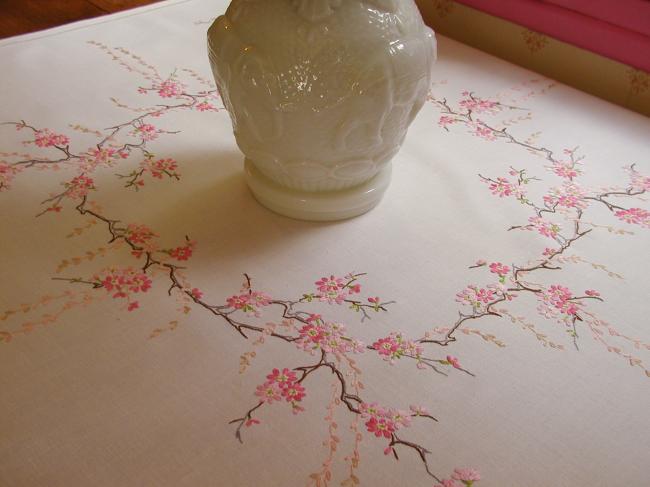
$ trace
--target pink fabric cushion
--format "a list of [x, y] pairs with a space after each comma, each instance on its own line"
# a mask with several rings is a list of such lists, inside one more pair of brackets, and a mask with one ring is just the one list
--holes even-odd
[[481, 0], [457, 0], [458, 2], [498, 17], [506, 19], [563, 41], [644, 70], [650, 71], [650, 12], [650, 2], [642, 0], [623, 0], [615, 3], [607, 0]]
[[618, 26], [622, 28], [637, 32], [650, 37], [650, 1], [644, 0], [543, 0], [543, 2], [557, 5]]

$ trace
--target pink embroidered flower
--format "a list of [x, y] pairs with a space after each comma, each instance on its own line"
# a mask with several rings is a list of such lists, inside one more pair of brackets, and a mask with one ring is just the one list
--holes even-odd
[[362, 418], [366, 420], [365, 425], [368, 432], [373, 433], [376, 437], [381, 438], [391, 439], [393, 434], [401, 428], [411, 426], [412, 416], [418, 416], [418, 414], [410, 414], [405, 411], [384, 408], [374, 403], [370, 404], [364, 403], [359, 404], [359, 411]]
[[394, 425], [398, 425], [401, 427], [408, 427], [411, 425], [412, 419], [411, 415], [408, 412], [399, 410], [391, 410], [390, 418]]
[[174, 248], [166, 252], [173, 258], [179, 261], [187, 261], [192, 257], [194, 249], [196, 245], [196, 241], [188, 241], [186, 245]]
[[118, 158], [125, 159], [129, 156], [129, 152], [125, 150], [120, 150], [110, 147], [103, 147], [101, 148], [93, 148], [88, 150], [82, 157], [80, 161], [80, 168], [87, 172], [92, 172], [98, 167], [102, 166], [107, 167], [111, 167], [115, 165], [118, 159]]
[[271, 304], [272, 298], [268, 295], [262, 292], [257, 291], [253, 291], [250, 295], [249, 301], [253, 306], [258, 307], [267, 306]]
[[115, 299], [121, 298], [126, 299], [128, 304], [127, 309], [131, 311], [139, 307], [138, 302], [132, 300], [133, 295], [139, 293], [146, 293], [151, 287], [152, 281], [146, 274], [139, 269], [129, 267], [120, 269], [116, 268], [109, 268], [94, 276], [93, 280], [95, 281], [97, 286], [103, 288]]
[[260, 424], [260, 421], [256, 419], [252, 418], [245, 422], [245, 426], [248, 427], [250, 427], [256, 424]]
[[490, 182], [489, 188], [493, 195], [497, 195], [500, 197], [509, 196], [513, 194], [514, 190], [513, 185], [506, 178], [498, 177], [496, 182]]
[[543, 255], [548, 257], [552, 256], [558, 252], [559, 250], [557, 249], [545, 248], [544, 252], [543, 250]]
[[494, 113], [498, 111], [499, 109], [498, 103], [494, 101], [481, 99], [474, 97], [469, 97], [464, 99], [459, 102], [459, 106], [463, 107], [468, 111], [479, 113], [485, 112]]
[[266, 382], [266, 383], [259, 385], [256, 390], [255, 395], [259, 397], [261, 401], [266, 403], [271, 404], [275, 401], [282, 401], [282, 391], [280, 387], [277, 383], [271, 382]]
[[550, 287], [537, 295], [539, 302], [538, 311], [544, 316], [548, 318], [553, 318], [561, 322], [569, 323], [577, 314], [581, 308], [580, 302], [574, 300], [573, 294], [567, 287], [559, 285], [551, 285]]
[[306, 395], [304, 387], [300, 384], [295, 382], [289, 382], [286, 386], [282, 388], [282, 394], [287, 402], [299, 402]]
[[158, 237], [155, 233], [145, 225], [135, 224], [129, 224], [126, 229], [124, 237], [134, 244], [143, 247], [145, 250], [150, 251], [155, 250], [155, 246], [151, 242], [153, 238]]
[[204, 101], [199, 103], [194, 106], [195, 109], [201, 112], [210, 111], [217, 111], [217, 108], [211, 104], [207, 102]]
[[467, 486], [472, 484], [467, 484], [467, 482], [471, 482], [480, 481], [481, 479], [480, 473], [476, 470], [472, 468], [455, 468], [451, 478], [464, 482]]
[[139, 137], [144, 141], [151, 141], [157, 138], [159, 133], [158, 129], [154, 126], [150, 124], [143, 123], [135, 128], [135, 129], [131, 134]]
[[482, 121], [479, 120], [475, 122], [468, 125], [474, 130], [471, 134], [485, 139], [489, 141], [493, 141], [496, 140], [496, 136], [494, 135], [494, 131], [486, 126]]
[[248, 304], [249, 298], [249, 294], [244, 294], [246, 295], [241, 295], [237, 296], [237, 295], [227, 298], [227, 305], [235, 309], [242, 309]]
[[395, 427], [393, 423], [388, 419], [384, 417], [372, 417], [365, 424], [369, 433], [374, 433], [376, 437], [384, 437], [390, 439], [392, 435], [395, 431]]
[[598, 291], [594, 290], [586, 290], [585, 293], [587, 296], [594, 297], [599, 297], [600, 295], [600, 293]]
[[332, 275], [328, 278], [324, 277], [319, 280], [315, 283], [320, 294], [320, 298], [322, 301], [326, 301], [331, 304], [335, 302], [339, 305], [344, 300], [346, 295], [343, 291], [345, 285], [342, 278], [338, 278]]
[[505, 277], [510, 271], [510, 267], [499, 262], [495, 262], [497, 263], [491, 263], [489, 267], [491, 273], [495, 273], [496, 274], [500, 277]]
[[0, 191], [10, 188], [10, 184], [13, 180], [16, 174], [17, 174], [23, 169], [19, 166], [14, 166], [10, 165], [4, 161], [0, 161]]
[[193, 288], [190, 292], [191, 296], [196, 299], [199, 300], [203, 297], [204, 293], [197, 288]]
[[386, 360], [393, 364], [395, 360], [406, 356], [414, 358], [420, 364], [423, 352], [423, 348], [413, 341], [407, 339], [399, 332], [392, 332], [389, 336], [378, 340], [371, 346]]
[[569, 180], [573, 180], [573, 178], [577, 177], [579, 173], [577, 168], [575, 167], [573, 163], [567, 162], [555, 162], [551, 167], [554, 173], [561, 177]]
[[645, 191], [650, 192], [650, 177], [643, 175], [636, 170], [634, 166], [631, 166], [626, 168], [630, 176], [630, 186], [633, 191]]
[[585, 199], [586, 193], [581, 187], [574, 183], [570, 182], [563, 184], [561, 187], [551, 188], [548, 195], [543, 197], [546, 206], [550, 208], [557, 206], [568, 208], [572, 208], [585, 209], [588, 205]]
[[383, 338], [377, 341], [373, 344], [373, 348], [378, 351], [380, 355], [392, 356], [396, 354], [399, 349], [398, 343], [391, 337], [387, 338]]
[[360, 284], [356, 283], [356, 276], [349, 274], [345, 278], [340, 278], [333, 275], [329, 277], [323, 277], [319, 280], [315, 282], [318, 292], [318, 294], [310, 296], [321, 299], [319, 300], [330, 304], [342, 304], [345, 300], [347, 296], [360, 293], [361, 289]]
[[487, 305], [494, 302], [498, 299], [509, 296], [504, 293], [503, 286], [499, 285], [489, 285], [485, 288], [481, 288], [475, 285], [469, 285], [460, 292], [456, 294], [456, 302], [467, 305], [472, 306], [475, 310], [479, 311], [484, 309], [486, 304]]
[[485, 260], [481, 259], [480, 259], [475, 262], [475, 266], [480, 267], [484, 266], [488, 263]]
[[459, 361], [455, 356], [447, 355], [446, 357], [446, 361], [453, 367], [457, 369], [461, 369], [462, 368]]
[[345, 337], [345, 328], [342, 324], [326, 322], [319, 319], [303, 326], [299, 331], [299, 337], [295, 342], [297, 347], [312, 354], [319, 350], [329, 353], [344, 354], [349, 352], [360, 353], [364, 351], [364, 345], [359, 341]]
[[545, 220], [541, 217], [530, 217], [528, 221], [529, 221], [530, 225], [524, 228], [531, 230], [535, 229], [542, 235], [555, 239], [558, 235], [561, 229], [559, 225]]
[[276, 367], [271, 373], [267, 375], [267, 381], [257, 387], [255, 394], [259, 397], [261, 401], [270, 404], [275, 401], [281, 402], [283, 398], [292, 405], [292, 412], [295, 414], [305, 410], [297, 404], [306, 396], [305, 388], [298, 382], [295, 372], [285, 368], [281, 371]]
[[439, 120], [438, 125], [446, 129], [450, 125], [456, 122], [457, 120], [452, 117], [444, 115], [442, 116], [441, 116]]
[[271, 374], [267, 375], [268, 381], [277, 383], [282, 388], [286, 388], [290, 384], [297, 380], [296, 373], [285, 367], [281, 372], [278, 368], [274, 368]]
[[615, 216], [621, 220], [627, 223], [640, 225], [646, 227], [650, 227], [650, 212], [641, 208], [631, 208], [626, 210], [620, 210], [615, 213]]
[[176, 160], [170, 158], [154, 160], [153, 158], [147, 158], [141, 163], [141, 167], [155, 178], [162, 179], [163, 175], [179, 179], [180, 175], [176, 171], [178, 165]]
[[552, 285], [548, 290], [548, 295], [551, 302], [559, 309], [563, 308], [565, 304], [572, 296], [571, 291], [567, 288], [563, 286], [559, 285]]
[[410, 405], [409, 408], [412, 413], [416, 416], [428, 415], [429, 413], [427, 409], [425, 407], [416, 405]]
[[380, 304], [380, 298], [378, 297], [370, 297], [366, 300], [371, 303], [376, 305]]
[[311, 314], [307, 317], [306, 321], [309, 323], [316, 322], [322, 319], [322, 316], [319, 314]]
[[66, 190], [66, 197], [73, 199], [81, 199], [87, 195], [90, 190], [94, 190], [95, 188], [93, 179], [84, 175], [80, 175], [72, 179], [71, 181], [64, 183]]
[[361, 403], [359, 410], [362, 418], [366, 419], [375, 416], [381, 416], [385, 415], [387, 411], [375, 402], [369, 404], [367, 403]]
[[35, 132], [35, 138], [34, 143], [39, 147], [51, 147], [55, 146], [60, 147], [65, 147], [69, 145], [70, 141], [68, 137], [61, 134], [57, 134], [53, 132], [48, 129], [43, 129]]
[[166, 80], [160, 84], [157, 91], [160, 97], [165, 98], [169, 98], [176, 97], [182, 94], [183, 88], [181, 84], [175, 81], [171, 80]]
[[246, 313], [250, 316], [260, 316], [260, 308], [271, 304], [271, 298], [264, 293], [256, 291], [252, 292], [239, 295], [235, 295], [228, 298], [227, 301], [228, 306]]

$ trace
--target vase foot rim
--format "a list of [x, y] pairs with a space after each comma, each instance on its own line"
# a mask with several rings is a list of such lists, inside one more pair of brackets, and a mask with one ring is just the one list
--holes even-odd
[[382, 170], [367, 182], [357, 186], [338, 191], [316, 192], [302, 191], [284, 187], [273, 181], [259, 171], [250, 159], [245, 159], [245, 175], [248, 186], [258, 202], [275, 213], [295, 219], [311, 221], [333, 221], [346, 219], [358, 216], [367, 212], [378, 204], [390, 183], [391, 177], [391, 163], [387, 164]]

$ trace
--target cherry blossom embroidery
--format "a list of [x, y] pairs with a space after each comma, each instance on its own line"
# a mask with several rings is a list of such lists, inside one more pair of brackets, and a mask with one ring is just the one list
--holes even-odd
[[182, 84], [178, 82], [171, 79], [167, 79], [155, 87], [155, 84], [153, 89], [157, 91], [158, 95], [163, 98], [169, 98], [176, 97], [180, 96], [183, 92], [183, 88]]
[[210, 103], [206, 102], [202, 102], [197, 104], [194, 108], [199, 111], [201, 112], [210, 111], [218, 111], [217, 107], [216, 107]]
[[615, 216], [626, 223], [644, 226], [645, 227], [650, 228], [650, 211], [645, 210], [641, 208], [630, 208], [616, 211]]
[[101, 148], [92, 148], [90, 149], [80, 157], [80, 168], [87, 172], [91, 172], [100, 167], [112, 167], [116, 165], [119, 160], [128, 158], [129, 152], [125, 150], [118, 150], [117, 148], [109, 147], [103, 147]]
[[505, 283], [505, 279], [507, 275], [508, 275], [510, 271], [510, 267], [499, 262], [489, 264], [489, 268], [491, 273], [497, 274], [501, 283]]
[[493, 131], [485, 127], [483, 122], [481, 120], [477, 120], [477, 121], [471, 124], [472, 131], [471, 134], [480, 137], [486, 140], [491, 141], [496, 140], [496, 136], [494, 135]]
[[64, 183], [66, 189], [65, 196], [71, 199], [81, 199], [88, 195], [88, 191], [96, 189], [94, 185], [94, 181], [92, 178], [82, 175], [80, 175], [72, 179], [71, 181]]
[[556, 320], [559, 322], [567, 324], [574, 324], [575, 319], [582, 308], [582, 304], [567, 287], [559, 285], [552, 285], [538, 294], [538, 299], [540, 303], [538, 307], [538, 311], [547, 318]]
[[470, 468], [456, 468], [453, 473], [450, 479], [445, 479], [435, 486], [433, 487], [461, 487], [463, 486], [470, 487], [482, 479], [479, 472], [476, 469]]
[[103, 289], [110, 294], [113, 299], [126, 299], [128, 312], [140, 307], [138, 301], [132, 299], [134, 295], [140, 293], [146, 293], [151, 288], [152, 282], [150, 278], [143, 272], [131, 267], [126, 268], [109, 268], [94, 276], [94, 287]]
[[0, 191], [10, 189], [10, 185], [14, 178], [23, 168], [15, 166], [10, 165], [3, 161], [0, 161]]
[[227, 299], [227, 305], [232, 308], [246, 313], [250, 316], [260, 316], [260, 308], [270, 305], [271, 301], [271, 297], [262, 292], [252, 291], [251, 292], [239, 295], [232, 296]]
[[[210, 111], [217, 90], [186, 92], [187, 85], [176, 80], [176, 72], [164, 80], [152, 66], [140, 63], [134, 68], [124, 61], [125, 49], [113, 50], [95, 43], [134, 72], [143, 73], [148, 83], [138, 90], [142, 95], [176, 99], [173, 104], [163, 105], [156, 99], [157, 106], [101, 133], [97, 147], [74, 152], [60, 145], [65, 139], [44, 139], [43, 145], [59, 159], [11, 156], [17, 160], [0, 172], [0, 178], [8, 178], [21, 168], [75, 166], [81, 161], [76, 177], [81, 178], [59, 195], [53, 197], [52, 211], [61, 211], [61, 198], [75, 199], [72, 211], [84, 217], [91, 217], [105, 228], [108, 237], [128, 243], [139, 265], [123, 269], [104, 269], [91, 280], [63, 279], [73, 283], [90, 285], [116, 299], [126, 299], [128, 311], [140, 306], [134, 297], [149, 290], [153, 276], [166, 281], [168, 294], [179, 294], [198, 308], [205, 309], [247, 339], [250, 334], [308, 352], [303, 356], [313, 364], [273, 370], [251, 393], [259, 402], [242, 417], [231, 422], [238, 425], [235, 435], [241, 440], [241, 428], [261, 423], [254, 415], [268, 405], [289, 403], [294, 413], [302, 411], [302, 401], [306, 396], [305, 383], [312, 374], [322, 369], [333, 381], [333, 400], [328, 407], [330, 438], [335, 430], [333, 410], [339, 406], [354, 418], [364, 417], [360, 429], [383, 442], [385, 454], [397, 457], [399, 447], [414, 452], [424, 465], [426, 472], [443, 485], [471, 485], [481, 478], [473, 469], [456, 469], [450, 479], [440, 480], [430, 470], [428, 449], [398, 436], [422, 418], [435, 420], [422, 406], [410, 406], [410, 413], [365, 403], [356, 354], [371, 349], [368, 359], [379, 358], [392, 362], [404, 358], [416, 359], [418, 366], [442, 365], [462, 371], [461, 360], [450, 354], [443, 359], [428, 359], [422, 355], [429, 345], [450, 346], [460, 333], [470, 332], [465, 323], [488, 316], [495, 318], [513, 316], [497, 306], [524, 293], [538, 300], [539, 310], [549, 317], [570, 325], [575, 335], [576, 321], [594, 330], [593, 337], [605, 344], [602, 330], [635, 343], [595, 316], [588, 308], [588, 300], [601, 300], [595, 290], [586, 290], [584, 296], [577, 296], [563, 284], [544, 286], [531, 283], [521, 277], [543, 269], [559, 269], [560, 258], [567, 249], [589, 232], [582, 225], [582, 211], [593, 205], [603, 205], [617, 218], [639, 225], [647, 220], [647, 210], [619, 206], [619, 199], [630, 199], [647, 191], [650, 179], [629, 167], [630, 187], [592, 191], [574, 182], [581, 174], [581, 159], [574, 150], [565, 150], [561, 159], [548, 149], [520, 140], [509, 132], [506, 125], [497, 127], [487, 117], [507, 110], [519, 110], [465, 91], [458, 109], [452, 109], [447, 101], [430, 98], [444, 112], [438, 124], [447, 131], [461, 127], [487, 141], [503, 141], [543, 156], [551, 177], [561, 177], [561, 185], [548, 190], [537, 204], [526, 191], [528, 183], [538, 180], [510, 167], [509, 177], [481, 178], [493, 194], [506, 204], [517, 200], [533, 213], [527, 224], [511, 227], [535, 231], [555, 240], [556, 249], [548, 248], [531, 263], [506, 265], [481, 259], [476, 263], [492, 281], [498, 276], [499, 284], [470, 285], [457, 294], [456, 299], [461, 305], [457, 320], [444, 328], [443, 337], [435, 338], [428, 334], [419, 340], [409, 339], [397, 331], [375, 340], [370, 348], [353, 337], [354, 328], [298, 308], [304, 302], [321, 306], [347, 304], [366, 318], [368, 311], [387, 311], [378, 297], [353, 299], [362, 291], [358, 279], [363, 274], [349, 274], [342, 278], [332, 274], [315, 282], [316, 290], [299, 298], [281, 300], [252, 289], [249, 277], [243, 289], [226, 300], [226, 304], [209, 304], [200, 289], [190, 286], [176, 262], [184, 262], [192, 256], [195, 243], [187, 239], [186, 245], [158, 251], [155, 234], [145, 225], [123, 225], [92, 205], [90, 190], [95, 189], [91, 172], [100, 166], [110, 167], [130, 158], [134, 164], [143, 159], [138, 169], [127, 175], [127, 186], [142, 187], [146, 175], [155, 179], [178, 178], [176, 160], [155, 157], [146, 144], [164, 133], [147, 122], [177, 110]], [[282, 321], [262, 326], [235, 313], [241, 311], [256, 317], [263, 307], [265, 311], [280, 310]], [[644, 368], [640, 360], [619, 348], [606, 345], [610, 351], [626, 358], [632, 366]], [[39, 130], [22, 122], [15, 122], [16, 129], [32, 131], [35, 140]], [[569, 223], [561, 227], [555, 221], [565, 216]], [[142, 141], [141, 145], [132, 144], [133, 138], [126, 135], [136, 136]], [[475, 113], [483, 113], [483, 119], [475, 119]]]
[[141, 167], [146, 171], [150, 173], [154, 178], [161, 179], [165, 176], [172, 178], [179, 179], [179, 175], [176, 171], [178, 164], [174, 159], [168, 158], [155, 160], [152, 158], [147, 158], [142, 163]]
[[630, 186], [631, 192], [640, 193], [646, 192], [650, 192], [650, 176], [645, 176], [639, 173], [636, 169], [634, 164], [630, 166], [625, 168], [629, 175], [630, 179]]
[[500, 177], [495, 181], [490, 183], [490, 190], [494, 195], [498, 195], [499, 197], [510, 196], [514, 193], [514, 186], [505, 178]]
[[150, 124], [142, 123], [144, 124], [137, 125], [131, 134], [140, 138], [144, 141], [150, 141], [154, 140], [158, 138], [159, 130], [154, 126]]
[[453, 118], [448, 116], [442, 115], [439, 120], [438, 125], [448, 131], [448, 126], [456, 122], [457, 121]]
[[191, 296], [196, 300], [200, 300], [204, 295], [204, 294], [200, 289], [196, 288], [192, 288], [190, 291]]
[[556, 239], [558, 235], [561, 230], [561, 228], [558, 224], [548, 221], [541, 217], [537, 216], [531, 217], [528, 220], [530, 224], [521, 228], [529, 230], [537, 230], [538, 233], [544, 236]]
[[320, 316], [312, 315], [308, 323], [305, 324], [298, 330], [299, 336], [295, 343], [298, 348], [313, 354], [319, 352], [338, 354], [345, 354], [349, 352], [356, 353], [360, 353], [364, 351], [364, 346], [362, 342], [346, 337], [345, 332], [346, 328], [343, 324], [331, 322], [325, 322]]
[[357, 284], [353, 284], [354, 279], [350, 279], [351, 276], [346, 276], [347, 282], [342, 278], [340, 278], [333, 276], [328, 277], [323, 277], [315, 283], [319, 292], [320, 293], [313, 296], [330, 304], [334, 303], [339, 304], [343, 303], [347, 296], [360, 292], [360, 286]]
[[586, 194], [585, 190], [575, 183], [569, 182], [559, 187], [551, 188], [548, 194], [543, 197], [546, 207], [551, 208], [558, 206], [566, 208], [573, 208], [584, 209], [588, 207], [588, 202], [585, 198]]
[[490, 100], [478, 98], [472, 93], [465, 91], [463, 94], [464, 98], [459, 101], [459, 106], [464, 109], [469, 113], [482, 113], [486, 112], [491, 113], [495, 113], [501, 110], [501, 106], [498, 102]]
[[358, 413], [365, 422], [367, 432], [380, 439], [390, 440], [384, 451], [384, 455], [393, 454], [397, 459], [397, 454], [394, 448], [395, 445], [404, 444], [397, 434], [400, 429], [411, 427], [413, 418], [423, 418], [435, 421], [437, 420], [429, 415], [423, 407], [411, 405], [410, 412], [395, 409], [382, 407], [376, 403], [367, 403], [361, 402]]
[[469, 285], [460, 292], [456, 294], [456, 302], [470, 306], [476, 311], [481, 311], [486, 310], [488, 305], [497, 300], [506, 299], [507, 295], [501, 287], [494, 285], [489, 285], [485, 287], [481, 287], [474, 285]]
[[57, 146], [62, 147], [69, 145], [70, 141], [67, 135], [59, 134], [55, 133], [49, 129], [45, 128], [35, 132], [34, 144], [39, 147], [45, 148], [46, 147], [53, 147]]
[[192, 257], [194, 250], [196, 246], [196, 242], [188, 239], [186, 239], [187, 241], [186, 245], [178, 247], [161, 251], [167, 253], [171, 257], [179, 261], [187, 261]]
[[392, 332], [388, 337], [382, 338], [373, 343], [372, 347], [391, 364], [405, 356], [415, 359], [420, 363], [423, 352], [423, 347], [411, 340], [404, 338], [401, 332]]

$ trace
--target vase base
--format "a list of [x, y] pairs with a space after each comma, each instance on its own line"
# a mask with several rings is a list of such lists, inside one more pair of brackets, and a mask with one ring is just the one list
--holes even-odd
[[250, 160], [245, 159], [245, 174], [247, 183], [251, 191], [258, 202], [275, 213], [295, 219], [311, 221], [333, 221], [346, 219], [358, 216], [372, 209], [378, 204], [390, 183], [391, 177], [391, 163], [387, 164], [378, 174], [368, 181], [358, 186], [338, 191], [318, 192], [307, 192], [284, 187], [273, 181], [259, 171]]

